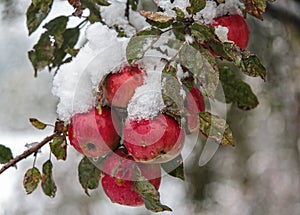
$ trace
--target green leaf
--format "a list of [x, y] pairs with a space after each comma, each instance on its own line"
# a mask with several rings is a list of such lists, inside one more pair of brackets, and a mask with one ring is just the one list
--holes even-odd
[[186, 10], [187, 10], [189, 14], [195, 14], [203, 9], [206, 5], [206, 0], [189, 0], [191, 6], [187, 7]]
[[33, 48], [34, 49], [28, 52], [29, 58], [30, 59], [35, 70], [35, 76], [37, 75], [37, 71], [42, 69], [51, 64], [52, 59], [55, 48], [52, 43], [50, 39], [50, 36], [48, 32], [44, 32], [40, 37], [40, 38], [38, 42]]
[[171, 10], [174, 10], [176, 13], [177, 19], [181, 20], [185, 18], [185, 14], [184, 13], [180, 8], [176, 7]]
[[27, 27], [29, 31], [29, 35], [31, 35], [38, 27], [41, 23], [47, 16], [51, 9], [53, 2], [53, 0], [34, 0], [28, 8], [26, 13], [27, 19]]
[[55, 197], [56, 192], [57, 188], [53, 179], [52, 174], [52, 170], [53, 166], [51, 160], [47, 160], [43, 165], [42, 176], [42, 184], [41, 184], [43, 192], [48, 196], [51, 197]]
[[44, 25], [43, 27], [47, 29], [48, 34], [54, 37], [55, 42], [55, 46], [58, 48], [60, 48], [63, 43], [64, 39], [63, 34], [66, 30], [67, 23], [68, 21], [68, 17], [64, 16], [59, 16]]
[[29, 120], [30, 122], [35, 128], [40, 129], [41, 129], [41, 130], [46, 128], [48, 126], [46, 124], [42, 122], [35, 118], [30, 118]]
[[184, 44], [179, 52], [179, 60], [180, 64], [187, 68], [193, 75], [197, 84], [201, 87], [201, 92], [202, 92], [209, 97], [214, 98], [217, 87], [219, 83], [219, 74], [217, 66], [215, 60], [207, 51], [203, 49], [202, 53], [188, 44]]
[[162, 84], [162, 96], [164, 103], [166, 107], [165, 112], [175, 118], [179, 124], [181, 123], [181, 119], [183, 115], [184, 105], [184, 100], [180, 92], [181, 90], [181, 85], [176, 75], [176, 69], [169, 64], [167, 64], [163, 70], [161, 78]]
[[149, 35], [158, 36], [162, 34], [163, 33], [162, 30], [161, 30], [157, 28], [151, 27], [153, 28], [146, 29], [141, 31], [137, 33], [137, 36], [145, 36]]
[[231, 59], [233, 59], [233, 63], [238, 67], [240, 68], [242, 72], [249, 76], [256, 77], [260, 76], [263, 80], [266, 80], [266, 69], [261, 62], [259, 58], [255, 55], [246, 50], [242, 50], [238, 47], [231, 43], [225, 43], [224, 46], [225, 50], [230, 57], [231, 55]]
[[135, 169], [136, 177], [136, 181], [134, 181], [134, 188], [142, 198], [144, 202], [146, 208], [154, 212], [171, 211], [172, 211], [172, 209], [165, 205], [161, 204], [160, 199], [160, 195], [159, 193], [154, 186], [154, 185], [149, 182], [145, 177], [141, 176], [140, 172], [141, 171], [136, 168]]
[[11, 160], [13, 157], [11, 150], [11, 149], [1, 144], [0, 145], [0, 164], [4, 164]]
[[108, 1], [104, 0], [94, 0], [95, 3], [102, 6], [109, 6], [110, 4]]
[[126, 53], [127, 61], [131, 64], [135, 63], [136, 61], [141, 59], [143, 58], [146, 51], [152, 46], [154, 42], [158, 40], [159, 37], [158, 36], [148, 35], [146, 36], [135, 36], [131, 38], [126, 49]]
[[72, 28], [66, 29], [62, 36], [63, 38], [63, 42], [60, 48], [56, 49], [54, 55], [53, 63], [53, 67], [60, 66], [65, 63], [66, 63], [64, 60], [67, 54], [69, 54], [72, 56], [70, 57], [75, 57], [77, 55], [78, 51], [78, 50], [72, 48], [77, 44], [79, 38], [80, 32], [80, 30], [77, 26], [76, 28]]
[[186, 36], [185, 32], [186, 26], [183, 22], [179, 21], [180, 22], [174, 22], [172, 26], [173, 27], [172, 30], [177, 39], [181, 41], [186, 41]]
[[85, 192], [89, 197], [88, 189], [95, 189], [99, 186], [99, 182], [101, 171], [97, 166], [90, 161], [90, 158], [86, 157], [84, 157], [80, 162], [78, 168], [79, 181], [81, 185], [85, 191]]
[[80, 33], [80, 29], [77, 27], [73, 28], [66, 29], [66, 30], [63, 35], [64, 39], [64, 44], [63, 42], [62, 48], [66, 49], [69, 48], [73, 48], [76, 44], [78, 41]]
[[191, 35], [198, 41], [196, 42], [204, 43], [204, 42], [212, 39], [217, 38], [215, 34], [214, 33], [214, 28], [211, 26], [203, 25], [196, 23], [194, 23], [191, 27]]
[[31, 194], [37, 187], [40, 181], [41, 177], [39, 170], [35, 167], [32, 168], [27, 170], [24, 176], [23, 183], [23, 185], [25, 189], [27, 194]]
[[[66, 29], [67, 17], [61, 16], [51, 21], [44, 26], [48, 30], [42, 34], [38, 42], [28, 54], [33, 66], [35, 70], [35, 76], [37, 76], [37, 71], [43, 69], [47, 67], [50, 69], [61, 66], [63, 64], [71, 61], [72, 59], [77, 53], [74, 48], [79, 38], [80, 30], [78, 27]], [[71, 54], [71, 58], [65, 59], [67, 54]], [[54, 40], [50, 41], [52, 37]]]
[[66, 160], [67, 154], [67, 145], [63, 136], [55, 136], [50, 144], [51, 151], [55, 156], [57, 160]]
[[252, 55], [250, 55], [247, 54], [243, 56], [243, 62], [245, 66], [245, 70], [243, 70], [243, 72], [250, 76], [256, 77], [259, 76], [264, 80], [266, 80], [266, 69], [263, 65], [258, 57], [258, 56], [250, 54]]
[[129, 0], [129, 3], [132, 9], [132, 10], [136, 11], [137, 9], [137, 5], [138, 7], [139, 0]]
[[234, 146], [234, 144], [232, 132], [225, 120], [220, 118], [217, 116], [207, 112], [202, 112], [200, 113], [199, 114], [200, 120], [199, 125], [200, 123], [200, 131], [202, 135], [214, 141], [222, 146], [229, 145]]
[[212, 52], [214, 52], [219, 56], [222, 58], [227, 59], [225, 60], [233, 61], [232, 57], [229, 55], [228, 54], [225, 50], [224, 45], [220, 40], [216, 39], [212, 39], [208, 40], [208, 42], [209, 47], [214, 51]]
[[100, 9], [99, 5], [106, 6], [111, 5], [105, 0], [95, 0], [97, 1], [91, 0], [82, 0], [81, 3], [83, 7], [84, 8], [88, 8], [90, 12], [88, 19], [91, 22], [89, 23], [102, 22], [102, 18], [101, 16]]
[[226, 102], [227, 103], [233, 103], [237, 104], [238, 108], [245, 110], [247, 110], [255, 108], [258, 104], [258, 100], [256, 96], [252, 91], [250, 86], [235, 75], [235, 72], [233, 71], [229, 68], [225, 66], [219, 68], [220, 72], [220, 79], [225, 96]]
[[163, 163], [161, 163], [161, 167], [170, 175], [180, 179], [183, 180], [184, 180], [184, 174], [183, 159], [181, 155], [179, 155], [174, 159], [170, 161]]
[[64, 16], [58, 16], [44, 25], [43, 28], [45, 28], [53, 35], [57, 35], [55, 34], [61, 33], [65, 31], [68, 20], [68, 17]]

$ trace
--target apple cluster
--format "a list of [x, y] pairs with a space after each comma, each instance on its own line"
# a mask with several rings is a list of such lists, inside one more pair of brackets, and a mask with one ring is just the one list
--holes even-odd
[[[138, 64], [126, 64], [120, 68], [107, 74], [99, 84], [99, 89], [100, 95], [98, 99], [98, 104], [92, 109], [85, 113], [77, 113], [71, 118], [68, 131], [68, 136], [71, 144], [77, 151], [90, 158], [104, 158], [101, 181], [104, 192], [109, 197], [111, 201], [119, 204], [131, 206], [136, 206], [144, 204], [143, 199], [135, 187], [135, 183], [139, 173], [139, 178], [151, 183], [157, 191], [161, 181], [161, 168], [160, 164], [172, 161], [180, 154], [184, 145], [186, 135], [199, 131], [199, 113], [206, 111], [204, 97], [192, 80], [186, 90], [184, 88], [186, 95], [184, 104], [183, 123], [164, 110], [160, 111], [155, 117], [138, 119], [128, 117], [127, 108], [137, 88], [143, 86], [147, 72], [145, 68]], [[249, 39], [249, 28], [242, 16], [236, 14], [234, 15], [228, 15], [216, 18], [212, 24], [217, 29], [219, 26], [227, 28], [227, 40], [231, 41], [243, 49], [247, 47]]]
[[138, 64], [124, 66], [117, 71], [114, 71], [105, 76], [99, 85], [99, 88], [102, 94], [99, 98], [99, 105], [85, 113], [77, 113], [71, 118], [68, 130], [68, 136], [71, 144], [77, 151], [86, 156], [92, 158], [104, 157], [104, 164], [102, 168], [102, 186], [104, 191], [111, 201], [122, 205], [137, 206], [144, 203], [142, 198], [133, 186], [136, 179], [136, 168], [141, 177], [149, 182], [158, 190], [160, 185], [161, 177], [161, 169], [160, 164], [171, 161], [179, 155], [184, 145], [185, 137], [189, 133], [197, 131], [199, 125], [198, 113], [205, 110], [204, 98], [199, 90], [195, 85], [188, 90], [185, 100], [185, 110], [186, 126], [180, 125], [176, 119], [162, 111], [156, 116], [148, 119], [132, 119], [127, 116], [126, 109], [137, 88], [143, 85], [147, 71]]

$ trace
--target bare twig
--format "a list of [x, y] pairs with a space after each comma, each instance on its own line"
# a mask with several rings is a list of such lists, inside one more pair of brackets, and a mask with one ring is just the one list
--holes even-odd
[[125, 14], [125, 18], [126, 16], [128, 23], [130, 20], [129, 21], [130, 8], [130, 4], [129, 0], [127, 0], [126, 3]]
[[55, 132], [55, 133], [47, 137], [37, 144], [29, 149], [25, 151], [21, 154], [12, 159], [3, 166], [0, 170], [0, 174], [1, 174], [10, 167], [15, 166], [15, 164], [31, 155], [31, 154], [36, 153], [39, 149], [52, 140], [55, 136], [60, 134], [60, 132]]

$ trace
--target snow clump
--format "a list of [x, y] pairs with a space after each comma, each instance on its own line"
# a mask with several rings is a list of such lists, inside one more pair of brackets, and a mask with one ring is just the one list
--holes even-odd
[[59, 102], [57, 106], [57, 113], [60, 120], [68, 121], [74, 114], [86, 112], [94, 106], [96, 101], [95, 93], [97, 90], [99, 82], [102, 80], [103, 76], [114, 69], [116, 65], [118, 65], [125, 60], [125, 51], [128, 43], [128, 39], [118, 38], [115, 31], [99, 23], [96, 23], [89, 26], [86, 32], [86, 38], [88, 39], [88, 43], [81, 49], [77, 56], [73, 59], [72, 63], [67, 64], [63, 66], [54, 78], [53, 83], [52, 93], [59, 98]]

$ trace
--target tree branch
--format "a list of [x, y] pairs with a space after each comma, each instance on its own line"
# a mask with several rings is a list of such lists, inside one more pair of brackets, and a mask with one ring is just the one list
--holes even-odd
[[0, 174], [1, 174], [10, 167], [15, 166], [15, 164], [31, 155], [31, 154], [35, 153], [42, 147], [53, 139], [56, 135], [60, 134], [60, 132], [55, 132], [55, 133], [47, 137], [39, 143], [36, 145], [25, 151], [21, 154], [12, 159], [3, 166], [0, 170]]

